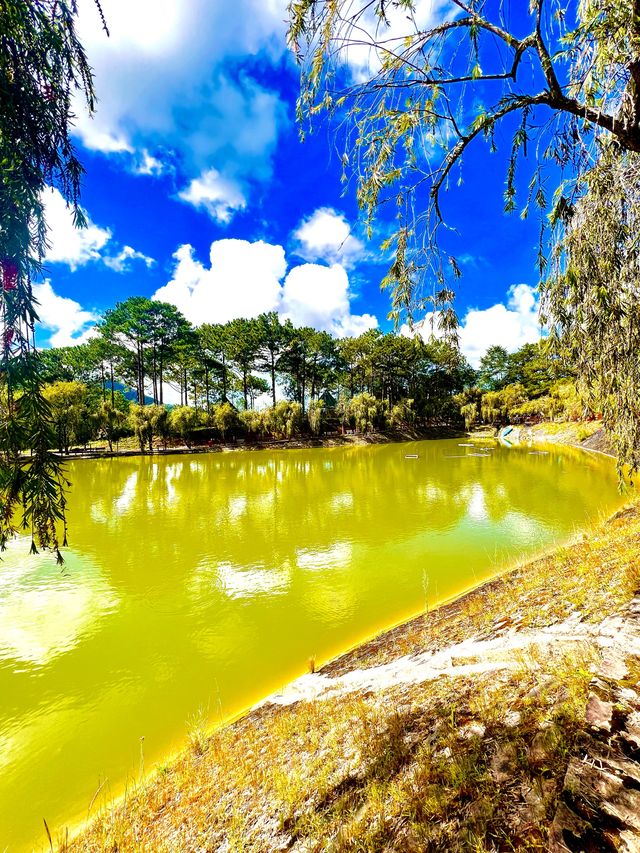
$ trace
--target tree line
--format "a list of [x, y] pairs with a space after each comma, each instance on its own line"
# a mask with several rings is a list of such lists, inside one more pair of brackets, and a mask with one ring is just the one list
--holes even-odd
[[[295, 325], [272, 312], [258, 317], [193, 327], [175, 306], [135, 295], [106, 311], [92, 339], [80, 345], [41, 351], [45, 398], [51, 408], [56, 447], [64, 450], [102, 438], [110, 447], [124, 437], [135, 435], [141, 448], [151, 450], [155, 442], [203, 443], [237, 437], [283, 439], [302, 433], [318, 435], [329, 430], [368, 432], [381, 428], [423, 428], [429, 425], [471, 426], [521, 418], [575, 416], [580, 407], [570, 369], [542, 343], [525, 345], [510, 355], [503, 347], [491, 346], [475, 371], [456, 347], [432, 336], [429, 340], [372, 330], [355, 337], [336, 339], [327, 332]], [[167, 387], [173, 389], [180, 404], [166, 404]]]
[[[273, 312], [258, 317], [193, 327], [175, 306], [135, 295], [106, 311], [92, 339], [80, 345], [40, 351], [46, 398], [53, 409], [57, 445], [66, 448], [99, 434], [111, 442], [117, 434], [133, 430], [146, 447], [152, 437], [187, 436], [197, 428], [213, 428], [223, 438], [238, 430], [257, 436], [287, 437], [303, 429], [319, 435], [329, 412], [342, 428], [366, 430], [408, 419], [423, 422], [455, 419], [458, 415], [454, 398], [476, 375], [464, 357], [448, 343], [434, 339], [428, 341], [370, 330], [356, 337], [337, 339], [326, 332], [309, 327], [296, 327]], [[168, 386], [177, 394], [179, 405], [167, 406], [165, 398]], [[265, 412], [256, 412], [257, 400], [272, 404]]]
[[466, 388], [454, 398], [467, 429], [480, 425], [499, 427], [509, 423], [519, 423], [527, 421], [553, 420], [557, 421], [578, 420], [596, 415], [587, 400], [579, 393], [575, 378], [575, 370], [566, 357], [562, 358], [546, 341], [525, 344], [512, 354], [499, 345], [491, 346], [481, 360], [475, 383]]

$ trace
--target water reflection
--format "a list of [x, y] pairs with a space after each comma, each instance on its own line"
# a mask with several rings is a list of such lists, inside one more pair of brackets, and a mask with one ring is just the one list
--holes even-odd
[[[97, 630], [99, 620], [117, 607], [118, 599], [96, 566], [89, 561], [83, 561], [80, 578], [66, 571], [62, 572], [52, 559], [28, 554], [29, 538], [22, 537], [15, 547], [23, 550], [24, 555], [18, 564], [3, 566], [0, 572], [0, 658], [15, 663], [22, 662], [38, 666], [49, 664], [56, 657], [70, 651], [90, 632]], [[79, 567], [77, 555], [71, 552], [66, 561], [72, 566]]]
[[182, 742], [187, 721], [200, 706], [222, 717], [255, 700], [305, 669], [309, 657], [324, 658], [381, 626], [480, 580], [507, 559], [538, 549], [620, 502], [609, 460], [553, 450], [546, 457], [503, 448], [481, 455], [455, 442], [425, 442], [411, 448], [420, 458], [407, 461], [404, 446], [83, 461], [68, 465], [73, 487], [68, 505], [73, 549], [63, 574], [48, 556], [27, 558], [25, 546], [10, 550], [0, 570], [0, 720], [0, 849], [12, 849], [40, 837], [43, 814], [54, 828], [61, 820], [84, 814], [99, 781], [108, 777], [114, 787], [139, 766], [141, 736], [146, 766]]

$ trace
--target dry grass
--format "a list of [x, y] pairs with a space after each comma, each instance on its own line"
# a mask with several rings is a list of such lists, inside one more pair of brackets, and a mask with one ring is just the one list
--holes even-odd
[[[286, 707], [264, 706], [230, 726], [205, 737], [199, 728], [188, 750], [174, 763], [163, 767], [148, 784], [119, 803], [105, 805], [94, 823], [66, 849], [77, 851], [408, 851], [474, 851], [543, 850], [569, 755], [578, 748], [583, 723], [585, 698], [596, 652], [587, 644], [534, 659], [523, 659], [519, 670], [452, 681], [448, 679]], [[332, 674], [391, 660], [401, 654], [439, 648], [472, 636], [491, 636], [511, 626], [544, 626], [578, 611], [583, 619], [597, 621], [626, 602], [638, 588], [640, 559], [640, 513], [634, 505], [622, 511], [576, 544], [528, 564], [444, 607], [391, 631], [324, 668]]]

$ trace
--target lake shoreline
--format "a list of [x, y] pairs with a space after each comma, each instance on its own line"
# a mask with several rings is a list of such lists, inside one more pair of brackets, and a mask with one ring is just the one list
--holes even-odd
[[57, 457], [64, 461], [79, 459], [98, 459], [138, 457], [154, 457], [176, 455], [219, 453], [246, 451], [304, 449], [360, 446], [465, 437], [467, 433], [463, 430], [452, 426], [441, 425], [420, 429], [411, 429], [376, 431], [368, 433], [358, 433], [354, 432], [315, 437], [309, 436], [302, 436], [289, 439], [217, 443], [212, 446], [193, 446], [179, 445], [167, 447], [157, 446], [151, 451], [134, 448], [106, 450], [79, 449], [69, 454], [57, 453]]
[[[588, 539], [582, 533], [583, 541], [552, 549], [546, 554], [503, 572], [479, 585], [437, 605], [433, 609], [378, 632], [375, 636], [346, 651], [320, 667], [315, 675], [332, 683], [361, 671], [388, 665], [399, 658], [464, 643], [471, 638], [476, 642], [492, 642], [507, 632], [540, 629], [578, 613], [586, 623], [597, 615], [598, 601], [583, 596], [580, 607], [558, 595], [553, 580], [567, 550], [577, 551], [579, 559]], [[304, 724], [310, 706], [331, 706], [339, 716], [352, 700], [345, 696], [282, 708], [272, 696], [203, 737], [203, 746], [186, 750], [170, 760], [171, 769], [147, 779], [144, 786], [130, 798], [128, 804], [107, 808], [95, 823], [86, 826], [69, 849], [104, 850], [116, 836], [125, 839], [133, 826], [142, 827], [143, 837], [149, 837], [149, 849], [190, 849], [164, 826], [166, 808], [177, 809], [175, 817], [186, 819], [179, 802], [195, 793], [207, 755], [215, 765], [221, 754], [218, 741], [236, 744], [244, 738], [251, 742], [278, 731], [286, 716], [287, 724]], [[249, 850], [298, 849], [296, 833], [291, 834], [291, 819], [284, 820], [284, 828], [270, 829], [263, 816], [256, 824], [250, 808], [245, 814], [256, 837]], [[640, 529], [640, 517], [636, 507], [615, 514], [605, 527], [623, 528], [628, 536], [630, 518], [634, 530]], [[607, 600], [610, 610], [622, 604], [632, 591], [628, 578], [620, 579], [614, 571], [615, 595]], [[532, 593], [532, 575], [538, 584], [531, 605], [520, 600], [524, 592]], [[297, 761], [295, 751], [289, 756], [295, 766], [309, 759]], [[157, 812], [157, 800], [162, 790], [163, 807]], [[603, 534], [597, 531], [591, 538], [602, 539]], [[561, 441], [579, 447], [584, 446], [574, 441]], [[284, 846], [270, 847], [273, 839]], [[549, 440], [538, 431], [537, 440]], [[176, 776], [182, 780], [175, 790]], [[541, 599], [540, 586], [546, 589]], [[296, 772], [305, 773], [300, 765]], [[167, 799], [168, 790], [175, 786]]]

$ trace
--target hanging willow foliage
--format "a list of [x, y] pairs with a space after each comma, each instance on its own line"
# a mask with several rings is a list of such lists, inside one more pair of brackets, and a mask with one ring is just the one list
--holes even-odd
[[[395, 261], [384, 283], [391, 291], [391, 315], [397, 322], [402, 313], [422, 312], [436, 302], [444, 330], [455, 325], [448, 284], [459, 275], [454, 259], [442, 247], [444, 194], [451, 183], [461, 182], [461, 166], [468, 149], [483, 139], [494, 152], [501, 127], [511, 140], [506, 165], [505, 210], [517, 209], [516, 177], [518, 160], [529, 154], [536, 159], [523, 214], [537, 212], [542, 227], [538, 263], [543, 269], [548, 261], [546, 218], [547, 199], [545, 165], [554, 163], [553, 180], [560, 169], [569, 180], [587, 174], [599, 139], [613, 136], [623, 150], [640, 152], [640, 0], [579, 0], [565, 5], [551, 0], [494, 0], [440, 0], [429, 5], [411, 0], [289, 0], [289, 41], [299, 60], [302, 75], [297, 115], [303, 130], [311, 129], [319, 114], [327, 114], [344, 133], [345, 180], [355, 177], [357, 198], [368, 224], [384, 205], [397, 211], [398, 228], [384, 246], [395, 252]], [[503, 177], [496, 173], [501, 189]]]
[[576, 188], [581, 194], [575, 203], [565, 203], [557, 207], [554, 220], [555, 243], [550, 274], [541, 286], [544, 319], [549, 322], [553, 337], [568, 349], [570, 359], [576, 366], [584, 395], [592, 409], [601, 413], [616, 450], [620, 473], [625, 462], [634, 473], [640, 468], [640, 155], [622, 150], [616, 143], [603, 144], [597, 164], [587, 173]]
[[33, 277], [40, 275], [47, 246], [47, 231], [41, 194], [49, 186], [56, 186], [72, 209], [77, 227], [86, 225], [78, 203], [83, 170], [70, 139], [74, 97], [80, 93], [91, 113], [95, 107], [92, 74], [75, 29], [77, 8], [75, 0], [0, 0], [0, 550], [19, 529], [30, 531], [32, 552], [40, 548], [52, 549], [61, 563], [60, 545], [66, 543], [65, 488], [67, 484], [58, 458], [52, 452], [55, 442], [49, 407], [42, 394], [40, 357], [35, 347], [34, 324], [38, 320], [32, 286]]

